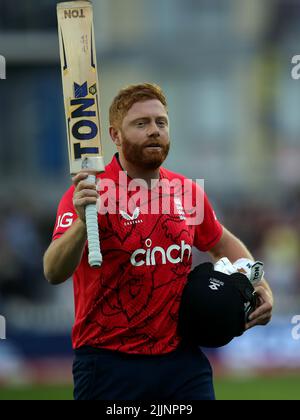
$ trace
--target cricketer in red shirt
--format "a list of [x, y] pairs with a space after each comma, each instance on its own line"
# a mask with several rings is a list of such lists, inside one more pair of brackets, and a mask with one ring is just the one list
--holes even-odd
[[[98, 192], [103, 199], [100, 204], [98, 220], [103, 263], [100, 269], [91, 268], [88, 263], [88, 249], [86, 245], [82, 259], [73, 276], [75, 301], [75, 324], [73, 330], [73, 348], [77, 349], [84, 346], [114, 350], [134, 354], [147, 354], [152, 355], [169, 353], [177, 348], [180, 342], [177, 332], [178, 312], [182, 293], [192, 266], [192, 246], [204, 252], [208, 251], [218, 243], [222, 235], [223, 230], [203, 189], [197, 184], [180, 175], [160, 167], [160, 181], [173, 186], [168, 190], [156, 187], [152, 189], [140, 188], [139, 200], [129, 202], [135, 194], [122, 181], [132, 181], [123, 170], [116, 154], [104, 173], [98, 176], [99, 185], [116, 185], [108, 195], [107, 190]], [[73, 203], [74, 185], [64, 195], [59, 205], [53, 240], [64, 234], [77, 218]], [[198, 213], [197, 219], [192, 220], [192, 206]], [[109, 208], [109, 202], [114, 208], [112, 212], [105, 211], [104, 204]], [[150, 205], [157, 210], [149, 211]]]

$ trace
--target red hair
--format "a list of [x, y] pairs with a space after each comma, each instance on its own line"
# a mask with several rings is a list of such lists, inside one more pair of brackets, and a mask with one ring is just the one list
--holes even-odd
[[161, 88], [157, 85], [148, 83], [143, 83], [145, 84], [131, 85], [122, 89], [114, 99], [110, 107], [109, 114], [110, 125], [115, 128], [119, 128], [121, 125], [124, 118], [129, 110], [135, 103], [155, 99], [159, 100], [164, 106], [167, 110], [168, 107], [166, 98]]

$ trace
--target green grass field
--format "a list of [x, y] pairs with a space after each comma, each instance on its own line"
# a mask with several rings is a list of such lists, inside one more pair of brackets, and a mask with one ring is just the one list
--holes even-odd
[[72, 386], [56, 386], [36, 385], [38, 386], [20, 387], [10, 387], [0, 388], [0, 400], [72, 400], [73, 398], [72, 391], [73, 393]]
[[[283, 376], [285, 377], [251, 378], [240, 379], [234, 378], [228, 378], [216, 379], [215, 384], [216, 394], [218, 400], [300, 400], [300, 376]], [[20, 387], [0, 388], [0, 400], [72, 400], [72, 386], [35, 386], [33, 387]]]
[[283, 376], [281, 377], [271, 377], [249, 378], [226, 378], [215, 380], [215, 387], [216, 395], [218, 400], [300, 400], [300, 376]]

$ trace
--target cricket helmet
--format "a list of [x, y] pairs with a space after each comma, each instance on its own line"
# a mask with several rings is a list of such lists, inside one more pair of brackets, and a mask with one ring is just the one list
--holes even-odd
[[183, 292], [179, 313], [178, 332], [184, 341], [191, 342], [200, 346], [214, 348], [223, 346], [229, 343], [234, 338], [242, 335], [245, 331], [245, 326], [248, 320], [249, 315], [255, 310], [257, 303], [257, 298], [255, 290], [251, 283], [245, 275], [238, 272], [230, 275], [215, 271], [212, 263], [205, 263], [198, 266], [189, 274], [187, 284]]

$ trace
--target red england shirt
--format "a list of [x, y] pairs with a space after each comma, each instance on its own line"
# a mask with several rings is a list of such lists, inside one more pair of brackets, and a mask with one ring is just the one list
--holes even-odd
[[[176, 349], [180, 342], [177, 332], [178, 313], [182, 292], [192, 265], [192, 246], [204, 252], [208, 251], [219, 242], [223, 230], [202, 188], [195, 183], [182, 176], [161, 168], [160, 173], [160, 186], [132, 188], [127, 185], [132, 181], [122, 169], [116, 154], [112, 161], [98, 178], [101, 203], [98, 208], [99, 231], [103, 263], [100, 269], [91, 268], [88, 263], [88, 249], [86, 245], [82, 260], [73, 276], [75, 303], [75, 322], [73, 330], [73, 346], [76, 350], [84, 345], [135, 354], [161, 354], [168, 353]], [[59, 205], [53, 239], [61, 237], [77, 218], [73, 203], [74, 185], [64, 195]]]

